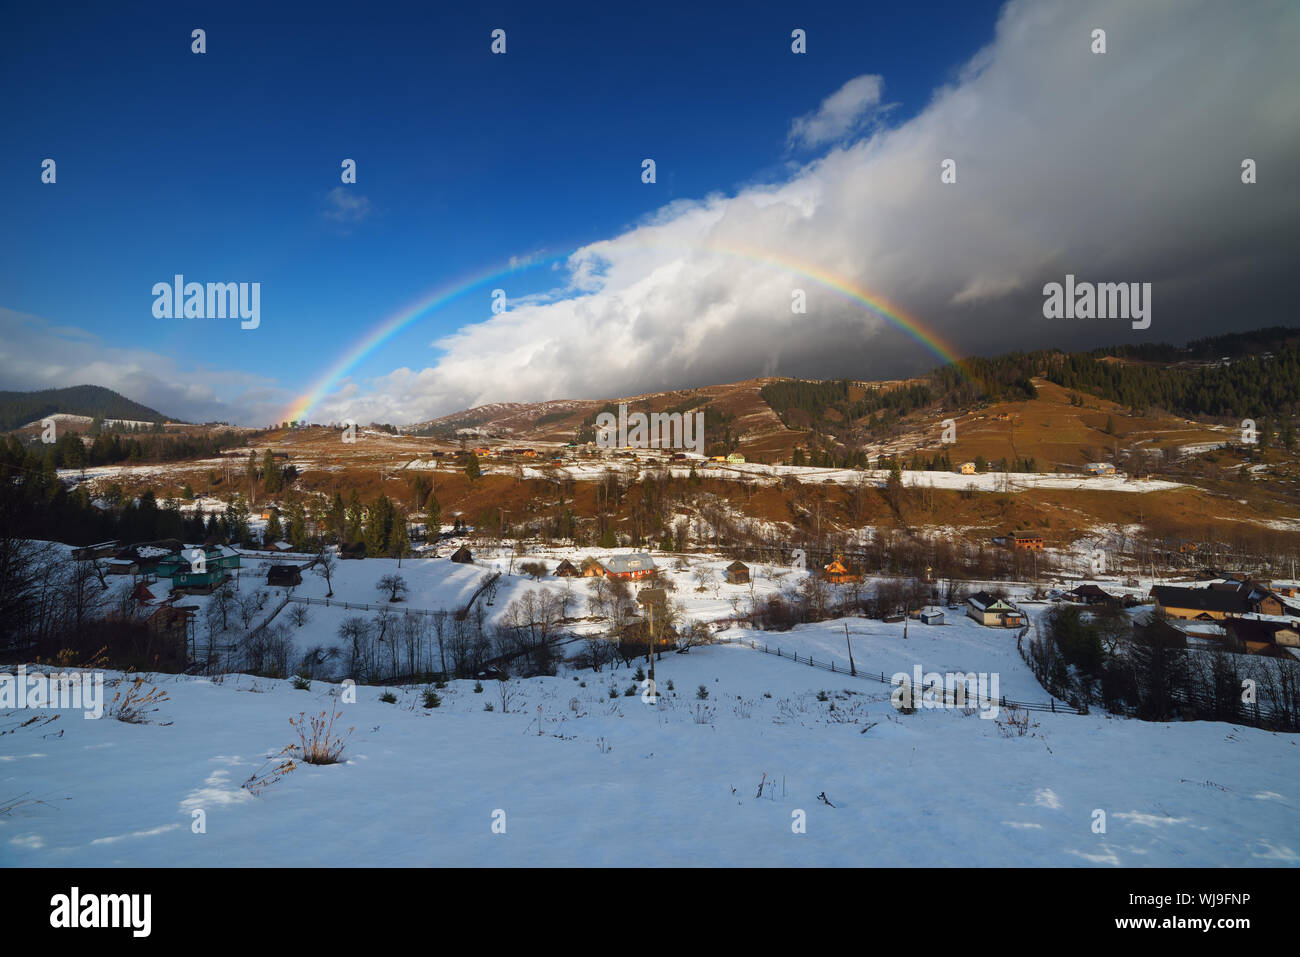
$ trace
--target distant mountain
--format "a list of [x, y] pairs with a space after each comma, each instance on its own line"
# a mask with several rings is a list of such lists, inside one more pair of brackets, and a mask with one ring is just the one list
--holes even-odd
[[0, 432], [20, 428], [34, 421], [59, 413], [103, 418], [155, 422], [169, 421], [169, 417], [107, 388], [91, 385], [82, 385], [74, 387], [24, 392], [0, 391]]

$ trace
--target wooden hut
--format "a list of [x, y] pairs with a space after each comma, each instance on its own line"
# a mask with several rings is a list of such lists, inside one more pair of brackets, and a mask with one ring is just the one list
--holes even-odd
[[750, 583], [750, 572], [748, 566], [738, 560], [736, 560], [726, 567], [725, 572], [725, 579], [727, 583], [739, 585]]

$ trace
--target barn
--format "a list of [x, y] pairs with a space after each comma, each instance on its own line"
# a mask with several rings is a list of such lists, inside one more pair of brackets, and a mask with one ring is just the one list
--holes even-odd
[[738, 560], [728, 565], [725, 570], [725, 578], [727, 583], [732, 584], [746, 584], [750, 582], [750, 572], [748, 566]]

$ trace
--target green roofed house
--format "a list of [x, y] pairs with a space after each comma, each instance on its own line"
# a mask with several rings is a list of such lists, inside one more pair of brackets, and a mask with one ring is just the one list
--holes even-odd
[[158, 578], [171, 578], [174, 589], [209, 590], [225, 580], [229, 573], [241, 566], [241, 557], [238, 551], [225, 545], [209, 545], [205, 546], [185, 546], [180, 551], [170, 554], [158, 563]]

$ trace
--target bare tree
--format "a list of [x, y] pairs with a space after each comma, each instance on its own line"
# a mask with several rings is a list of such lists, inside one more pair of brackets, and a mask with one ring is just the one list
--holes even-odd
[[315, 573], [324, 579], [327, 584], [327, 597], [333, 597], [332, 584], [332, 574], [337, 570], [338, 560], [334, 553], [322, 547], [316, 560]]
[[389, 601], [394, 602], [401, 600], [401, 596], [407, 592], [407, 584], [401, 575], [394, 573], [382, 577], [376, 584], [376, 588], [381, 591], [386, 591], [390, 594]]

